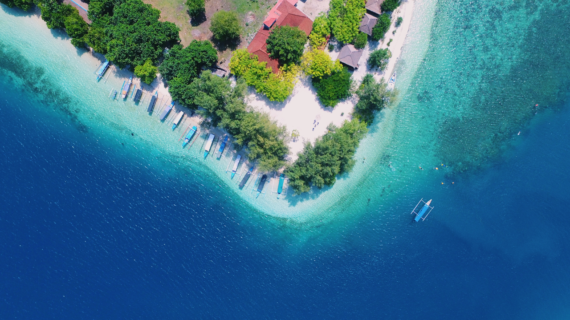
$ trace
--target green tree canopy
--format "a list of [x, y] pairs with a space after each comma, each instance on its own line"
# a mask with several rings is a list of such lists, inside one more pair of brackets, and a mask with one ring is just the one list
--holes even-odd
[[382, 109], [390, 105], [395, 98], [397, 94], [395, 91], [387, 90], [387, 85], [383, 79], [378, 83], [371, 74], [367, 74], [364, 78], [362, 83], [356, 93], [359, 98], [359, 100], [355, 107], [355, 116], [369, 125], [373, 123], [374, 117], [374, 112]]
[[147, 4], [145, 4], [140, 0], [126, 0], [122, 4], [115, 6], [113, 14], [106, 29], [107, 43], [107, 59], [111, 61], [121, 68], [130, 65], [132, 69], [137, 66], [142, 65], [149, 59], [156, 64], [161, 57], [165, 47], [170, 47], [180, 41], [179, 36], [179, 30], [177, 26], [170, 22], [159, 22], [160, 11]]
[[338, 41], [345, 43], [351, 43], [358, 34], [360, 23], [366, 11], [365, 6], [365, 0], [332, 0], [330, 4], [329, 19], [329, 24], [333, 34]]
[[40, 0], [37, 4], [41, 11], [41, 17], [47, 24], [48, 28], [53, 29], [65, 29], [65, 21], [66, 17], [72, 14], [74, 8], [70, 5], [65, 4], [61, 4], [56, 0]]
[[354, 41], [354, 47], [358, 49], [361, 49], [365, 47], [368, 41], [368, 36], [366, 33], [360, 32], [356, 37]]
[[302, 63], [301, 65], [305, 73], [313, 78], [320, 79], [326, 76], [330, 75], [334, 72], [341, 71], [343, 67], [338, 60], [332, 61], [331, 57], [325, 52], [321, 50], [315, 49], [316, 50], [311, 50], [304, 54], [302, 58]]
[[229, 42], [236, 39], [240, 37], [241, 28], [239, 20], [236, 13], [232, 11], [231, 12], [225, 11], [217, 11], [211, 19], [211, 24], [210, 29], [212, 32], [215, 39], [222, 42]]
[[89, 29], [89, 25], [83, 19], [79, 14], [78, 10], [75, 8], [71, 8], [73, 9], [70, 15], [65, 18], [64, 23], [65, 29], [69, 36], [72, 37], [71, 43], [77, 47], [85, 47], [85, 37], [88, 33]]
[[2, 3], [6, 5], [11, 8], [16, 7], [21, 9], [25, 11], [27, 11], [33, 6], [34, 2], [33, 0], [0, 0], [0, 3]]
[[328, 20], [327, 16], [321, 13], [315, 20], [313, 23], [313, 28], [310, 35], [309, 34], [309, 39], [310, 43], [313, 48], [318, 48], [326, 44], [326, 37], [330, 35], [331, 31]]
[[205, 1], [203, 0], [187, 0], [186, 3], [187, 8], [188, 6], [188, 11], [189, 15], [193, 18], [196, 18], [201, 16], [205, 14]]
[[289, 179], [289, 184], [297, 194], [310, 191], [311, 186], [319, 188], [326, 186], [332, 186], [336, 181], [336, 176], [350, 171], [355, 163], [353, 157], [359, 142], [367, 132], [366, 125], [358, 120], [354, 118], [351, 122], [347, 121], [339, 128], [331, 124], [328, 128], [328, 133], [316, 140], [314, 146], [309, 143], [307, 143], [298, 158], [292, 166], [287, 168], [285, 172]]
[[284, 26], [276, 26], [271, 33], [266, 42], [267, 44], [267, 50], [272, 58], [278, 59], [281, 64], [285, 64], [296, 63], [302, 55], [304, 50], [304, 46], [307, 40], [307, 36], [303, 31], [296, 27]]
[[136, 66], [134, 72], [137, 77], [141, 78], [141, 80], [145, 83], [150, 84], [154, 81], [155, 77], [156, 79], [157, 67], [153, 65], [151, 60], [149, 59], [144, 64], [140, 66]]
[[390, 50], [388, 48], [384, 49], [380, 49], [376, 50], [371, 53], [367, 62], [371, 68], [375, 68], [375, 67], [381, 70], [385, 69], [388, 63], [389, 59], [392, 55]]
[[188, 47], [184, 48], [180, 45], [175, 45], [168, 53], [159, 68], [161, 75], [168, 81], [169, 87], [169, 91], [173, 99], [178, 101], [184, 105], [191, 108], [196, 108], [192, 91], [189, 90], [189, 86], [195, 79], [199, 77], [202, 68], [213, 66], [217, 61], [217, 52], [209, 41], [201, 41], [193, 40]]
[[352, 85], [351, 75], [347, 68], [344, 68], [339, 71], [335, 72], [328, 76], [323, 77], [322, 79], [315, 78], [311, 79], [313, 84], [317, 90], [317, 95], [323, 105], [330, 107], [334, 107], [342, 99], [348, 98], [351, 94], [350, 90]]
[[377, 23], [374, 27], [372, 31], [372, 38], [377, 41], [383, 38], [386, 32], [389, 30], [391, 22], [390, 17], [388, 14], [383, 14], [381, 15], [380, 15]]
[[391, 12], [395, 10], [400, 4], [400, 0], [385, 0], [382, 4], [381, 6], [382, 12]]

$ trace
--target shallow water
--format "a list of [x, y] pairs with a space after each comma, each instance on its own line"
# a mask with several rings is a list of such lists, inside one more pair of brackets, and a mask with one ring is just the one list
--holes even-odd
[[[480, 5], [467, 1], [441, 1], [434, 7], [424, 3], [417, 6], [435, 12], [429, 33], [416, 24], [399, 66], [400, 106], [386, 113], [362, 145], [357, 156], [368, 160], [318, 199], [298, 202], [296, 219], [278, 219], [263, 213], [263, 207], [272, 203], [267, 195], [259, 202], [243, 201], [218, 175], [187, 154], [178, 153], [178, 134], [165, 134], [165, 127], [130, 103], [105, 103], [103, 97], [116, 83], [93, 85], [94, 66], [57, 33], [39, 29], [29, 17], [20, 16], [2, 6], [0, 12], [0, 149], [0, 277], [2, 318], [319, 318], [458, 319], [566, 319], [570, 313], [569, 241], [570, 220], [565, 213], [569, 204], [570, 109], [567, 102], [569, 60], [565, 56], [569, 28], [567, 3], [525, 2]], [[421, 197], [434, 199], [435, 209], [423, 223], [412, 224], [410, 210]], [[207, 162], [209, 168], [222, 168], [226, 163]], [[271, 214], [282, 215], [285, 209], [275, 209]], [[429, 46], [420, 35], [429, 36]]]

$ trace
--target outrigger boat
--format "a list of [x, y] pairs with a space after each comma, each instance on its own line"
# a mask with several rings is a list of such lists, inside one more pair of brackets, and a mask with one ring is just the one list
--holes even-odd
[[241, 160], [241, 155], [237, 155], [236, 160], [235, 159], [233, 167], [232, 169], [231, 178], [233, 179], [237, 171], [239, 164]]
[[259, 196], [262, 192], [265, 184], [267, 180], [267, 176], [268, 175], [264, 174], [261, 179], [258, 186], [257, 191], [258, 193], [256, 197], [260, 197]]
[[241, 182], [240, 181], [239, 187], [240, 189], [243, 188], [249, 179], [252, 173], [253, 173], [254, 167], [252, 166], [245, 175]]
[[160, 121], [164, 121], [174, 106], [174, 101], [172, 101], [170, 105], [164, 110], [163, 111], [160, 117]]
[[109, 96], [112, 100], [115, 100], [118, 92], [114, 89], [112, 89]]
[[[415, 214], [416, 216], [414, 220], [419, 223], [420, 218], [423, 222], [435, 207], [430, 206], [432, 200], [426, 201], [428, 202], [423, 201], [423, 197], [414, 208], [411, 213], [411, 214]], [[424, 204], [422, 208], [421, 208], [419, 212], [416, 212], [417, 207], [421, 204], [422, 203]]]
[[212, 146], [215, 135], [211, 133], [206, 143], [204, 155], [204, 158], [205, 160], [208, 155]]
[[222, 142], [218, 151], [218, 159], [221, 158], [222, 155], [226, 145], [229, 138], [229, 136], [227, 135], [225, 135], [224, 140]]
[[278, 194], [277, 199], [279, 199], [281, 194], [282, 194], [284, 182], [285, 180], [285, 175], [283, 172], [280, 176], [279, 180], [278, 189]]
[[175, 130], [178, 125], [183, 117], [184, 116], [184, 112], [182, 111], [180, 111], [177, 115], [173, 122], [172, 129], [173, 130]]
[[133, 101], [136, 103], [139, 103], [142, 96], [143, 91], [142, 90], [140, 87], [139, 89], [137, 89], [135, 94], [134, 97]]
[[124, 82], [121, 92], [122, 99], [125, 99], [127, 96], [130, 89], [131, 83], [132, 85], [132, 76], [131, 76], [128, 81]]
[[108, 70], [110, 62], [106, 60], [97, 71], [96, 73], [97, 77], [97, 81], [98, 81], [103, 77], [105, 73]]
[[396, 78], [396, 74], [395, 71], [389, 80], [388, 85], [388, 89], [394, 89], [395, 85]]
[[197, 130], [197, 127], [195, 126], [193, 126], [189, 131], [187, 134], [183, 143], [183, 148], [191, 141], [193, 137]]
[[158, 93], [156, 90], [154, 94], [151, 98], [150, 102], [148, 106], [147, 111], [150, 114], [152, 114], [154, 107], [158, 97]]

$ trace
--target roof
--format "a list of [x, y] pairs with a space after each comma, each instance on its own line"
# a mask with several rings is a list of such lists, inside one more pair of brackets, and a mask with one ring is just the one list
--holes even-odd
[[367, 13], [366, 13], [363, 18], [360, 25], [359, 30], [371, 36], [372, 36], [372, 31], [375, 25], [377, 24], [378, 18], [375, 17]]
[[264, 21], [264, 25], [260, 29], [254, 37], [248, 47], [248, 52], [249, 52], [258, 56], [258, 60], [267, 62], [267, 66], [272, 68], [273, 72], [276, 73], [279, 71], [279, 65], [277, 60], [270, 58], [267, 49], [266, 41], [272, 30], [275, 26], [286, 26], [297, 27], [303, 31], [308, 36], [312, 30], [312, 20], [305, 15], [305, 14], [295, 7], [297, 0], [279, 0], [277, 4], [271, 9]]
[[381, 13], [381, 9], [380, 7], [384, 0], [367, 0], [366, 5], [366, 10], [370, 11], [370, 12], [378, 15]]
[[353, 68], [358, 68], [358, 63], [363, 53], [363, 51], [355, 48], [354, 46], [349, 44], [350, 45], [345, 45], [341, 50], [338, 57], [338, 60], [342, 63]]

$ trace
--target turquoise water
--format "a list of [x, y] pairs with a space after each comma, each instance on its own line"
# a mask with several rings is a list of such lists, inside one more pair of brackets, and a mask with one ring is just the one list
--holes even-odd
[[[565, 319], [570, 311], [570, 279], [567, 275], [570, 221], [566, 217], [570, 172], [567, 166], [570, 132], [568, 34], [570, 27], [568, 2], [517, 1], [491, 4], [465, 1], [416, 2], [415, 15], [398, 69], [401, 100], [396, 108], [384, 112], [358, 150], [357, 159], [367, 158], [332, 188], [316, 194], [277, 201], [269, 193], [258, 199], [242, 194], [223, 172], [230, 159], [202, 161], [198, 148], [180, 151], [179, 135], [130, 102], [111, 102], [105, 98], [111, 88], [120, 87], [122, 78], [96, 83], [93, 74], [100, 61], [72, 47], [65, 35], [46, 29], [39, 19], [0, 6], [0, 135], [2, 139], [0, 162], [0, 274], [3, 298], [0, 302], [1, 318], [280, 318]], [[419, 198], [434, 199], [435, 209], [426, 221], [413, 225], [409, 213]]]

